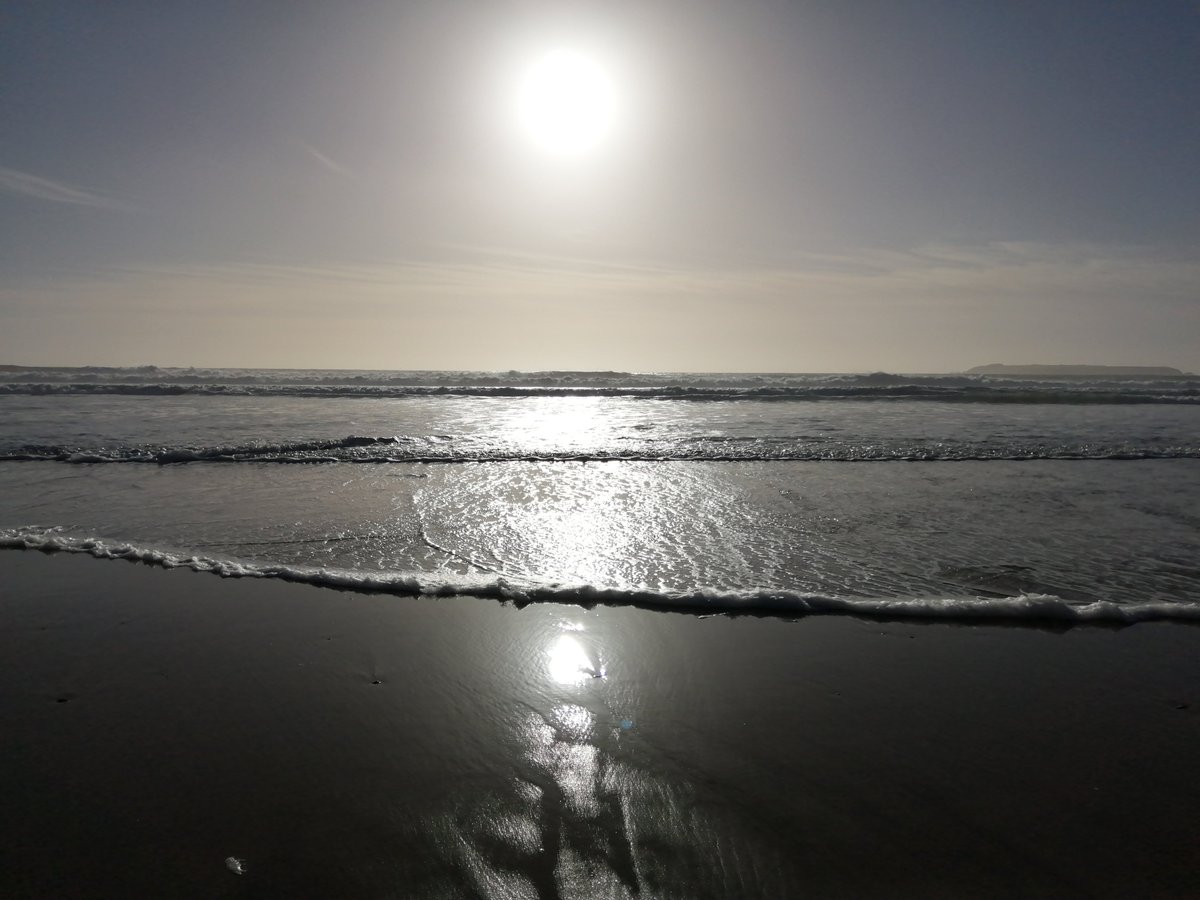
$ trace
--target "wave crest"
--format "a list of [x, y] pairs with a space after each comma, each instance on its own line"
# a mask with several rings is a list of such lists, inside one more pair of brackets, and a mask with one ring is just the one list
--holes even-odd
[[532, 603], [557, 603], [592, 607], [596, 605], [625, 606], [696, 613], [755, 614], [794, 616], [841, 614], [891, 619], [994, 620], [1070, 623], [1127, 624], [1158, 620], [1200, 621], [1200, 603], [1159, 601], [1130, 603], [1072, 601], [1050, 594], [1024, 594], [1002, 597], [955, 596], [897, 598], [828, 596], [774, 589], [749, 589], [735, 592], [703, 590], [659, 591], [582, 584], [544, 583], [499, 577], [445, 579], [423, 572], [381, 572], [298, 566], [190, 554], [170, 548], [143, 546], [90, 536], [72, 536], [55, 527], [30, 526], [0, 531], [0, 548], [84, 554], [100, 559], [133, 561], [165, 568], [183, 568], [225, 577], [274, 579], [342, 590], [408, 596], [476, 596], [524, 605]]
[[0, 450], [0, 461], [46, 461], [79, 464], [115, 463], [168, 464], [203, 463], [361, 463], [584, 462], [935, 462], [1057, 460], [1139, 460], [1200, 458], [1200, 446], [1120, 443], [1053, 444], [974, 442], [838, 442], [772, 437], [713, 437], [681, 438], [666, 442], [648, 440], [619, 442], [585, 449], [535, 444], [522, 445], [472, 436], [350, 436], [344, 438], [275, 443], [252, 441], [241, 445], [77, 447], [33, 443]]

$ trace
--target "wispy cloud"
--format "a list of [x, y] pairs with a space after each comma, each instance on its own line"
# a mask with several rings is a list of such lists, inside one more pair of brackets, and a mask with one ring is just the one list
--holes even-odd
[[380, 303], [398, 309], [452, 296], [483, 310], [502, 298], [530, 303], [570, 301], [620, 303], [675, 299], [689, 303], [704, 296], [744, 316], [758, 307], [773, 308], [780, 303], [809, 308], [851, 304], [893, 314], [902, 308], [955, 307], [978, 310], [982, 307], [1040, 310], [1044, 305], [1069, 305], [1082, 298], [1090, 306], [1137, 298], [1139, 315], [1156, 303], [1199, 312], [1194, 287], [1200, 278], [1200, 259], [1165, 257], [1133, 248], [1014, 243], [963, 247], [935, 245], [908, 252], [876, 251], [798, 258], [789, 265], [742, 267], [698, 267], [665, 261], [646, 262], [572, 257], [500, 247], [441, 245], [451, 257], [300, 265], [261, 262], [112, 267], [80, 282], [81, 296], [90, 297], [109, 284], [113, 297], [155, 303], [158, 296], [189, 297], [200, 311], [228, 307], [250, 312], [260, 303], [288, 297], [281, 309], [339, 316], [351, 315], [356, 305], [373, 314]]
[[336, 174], [347, 177], [354, 177], [355, 173], [350, 169], [334, 160], [330, 157], [311, 145], [303, 141], [298, 141], [299, 146], [314, 160], [327, 170]]
[[0, 191], [40, 199], [48, 202], [111, 209], [124, 209], [123, 205], [110, 199], [61, 182], [6, 167], [0, 167]]
[[908, 252], [870, 251], [792, 260], [792, 265], [701, 268], [670, 261], [597, 260], [494, 247], [439, 247], [444, 257], [304, 264], [251, 262], [109, 268], [89, 276], [0, 285], [0, 307], [8, 311], [0, 355], [62, 359], [67, 350], [88, 360], [100, 333], [116, 358], [137, 360], [152, 345], [164, 360], [233, 365], [322, 365], [367, 368], [581, 368], [860, 371], [949, 371], [989, 361], [1039, 359], [1200, 368], [1194, 340], [1200, 320], [1194, 285], [1200, 282], [1200, 258], [1166, 255], [1135, 247], [1009, 243], [972, 246], [932, 245]]

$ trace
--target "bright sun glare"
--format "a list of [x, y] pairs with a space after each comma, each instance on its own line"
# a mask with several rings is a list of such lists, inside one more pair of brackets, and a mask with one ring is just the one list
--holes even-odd
[[573, 50], [557, 49], [542, 54], [527, 66], [518, 84], [517, 115], [522, 132], [538, 149], [551, 155], [572, 157], [588, 153], [602, 144], [609, 135], [615, 122], [617, 110], [617, 92], [612, 76], [598, 61], [587, 55]]

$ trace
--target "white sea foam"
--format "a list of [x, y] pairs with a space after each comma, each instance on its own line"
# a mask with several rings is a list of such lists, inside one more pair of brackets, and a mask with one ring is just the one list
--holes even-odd
[[0, 548], [86, 554], [98, 559], [131, 561], [167, 568], [182, 568], [234, 578], [270, 578], [343, 590], [413, 596], [441, 596], [464, 595], [501, 600], [521, 605], [543, 602], [590, 606], [599, 605], [625, 606], [694, 612], [795, 616], [839, 614], [886, 618], [1128, 624], [1157, 620], [1200, 621], [1200, 602], [1149, 602], [1075, 601], [1049, 594], [1020, 594], [1006, 597], [960, 595], [899, 598], [831, 596], [781, 590], [716, 591], [697, 588], [675, 592], [562, 583], [547, 584], [505, 577], [461, 576], [442, 578], [427, 573], [366, 571], [257, 562], [193, 554], [169, 548], [138, 545], [89, 536], [69, 535], [56, 528], [34, 526], [0, 531]]

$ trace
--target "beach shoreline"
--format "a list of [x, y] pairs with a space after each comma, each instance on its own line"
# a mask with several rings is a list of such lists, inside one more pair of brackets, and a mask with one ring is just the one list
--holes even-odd
[[230, 579], [71, 555], [0, 552], [0, 702], [6, 794], [0, 891], [5, 897], [396, 897], [1185, 896], [1193, 893], [1200, 851], [1193, 822], [1200, 792], [1190, 774], [1200, 727], [1195, 671], [1200, 629], [1176, 622], [1057, 630], [823, 616], [794, 621], [535, 604], [520, 609], [475, 597], [410, 598], [351, 593], [268, 580]]

